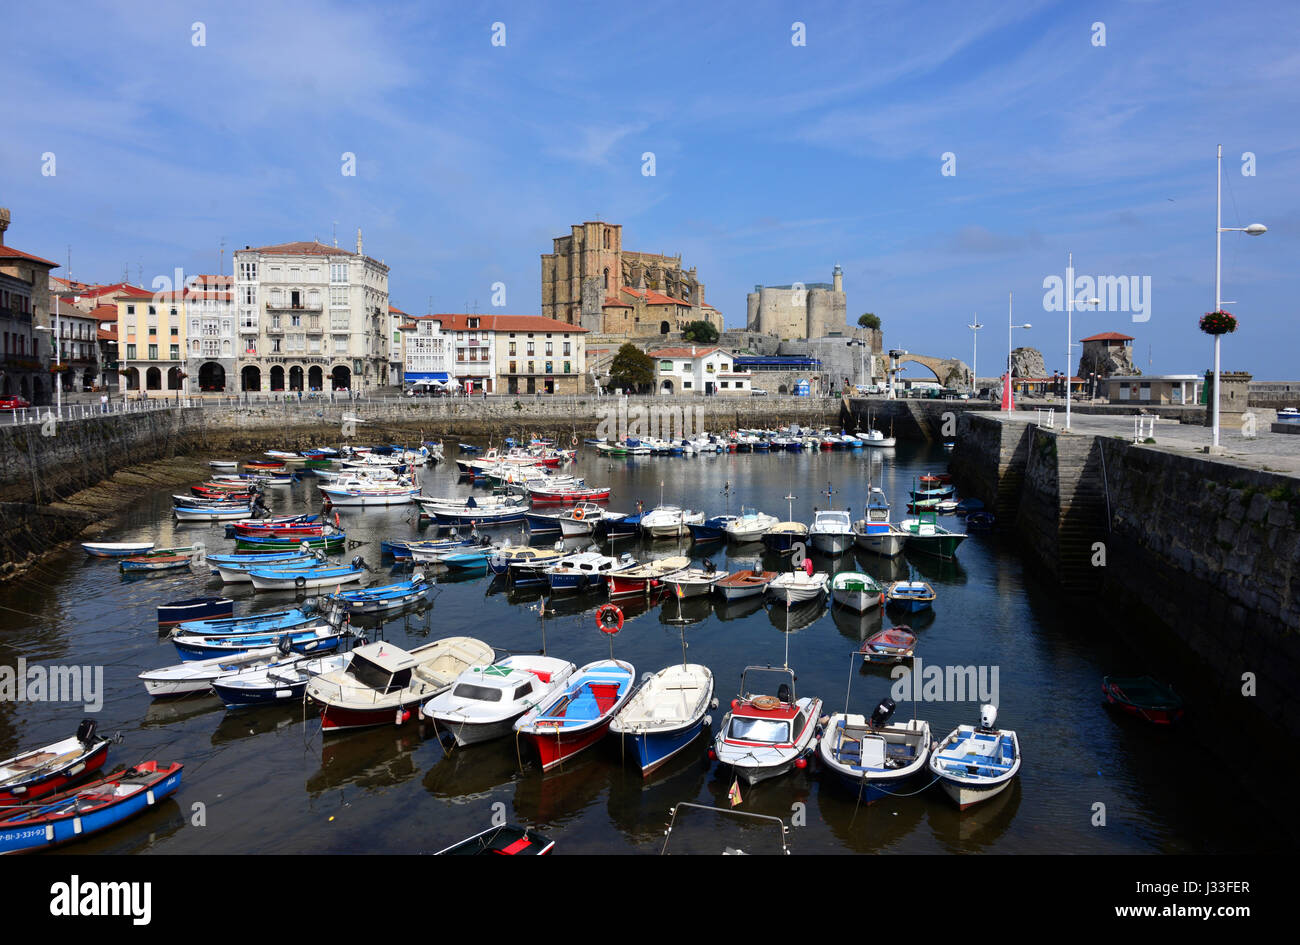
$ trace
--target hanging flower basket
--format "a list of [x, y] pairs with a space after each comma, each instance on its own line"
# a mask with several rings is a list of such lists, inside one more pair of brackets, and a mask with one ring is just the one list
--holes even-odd
[[1231, 313], [1224, 311], [1208, 312], [1200, 319], [1199, 326], [1202, 332], [1212, 335], [1220, 335], [1235, 332], [1238, 323], [1236, 319]]

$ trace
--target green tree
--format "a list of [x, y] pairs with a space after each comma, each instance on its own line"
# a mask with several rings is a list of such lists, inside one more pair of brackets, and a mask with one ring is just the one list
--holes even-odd
[[697, 320], [688, 324], [683, 332], [685, 340], [696, 343], [711, 344], [717, 341], [719, 333], [715, 326], [705, 320]]
[[858, 320], [858, 325], [861, 327], [874, 330], [879, 330], [881, 326], [881, 321], [879, 317], [873, 313], [868, 312], [861, 315]]
[[631, 343], [625, 343], [620, 347], [609, 368], [610, 386], [626, 390], [643, 391], [654, 384], [654, 360]]

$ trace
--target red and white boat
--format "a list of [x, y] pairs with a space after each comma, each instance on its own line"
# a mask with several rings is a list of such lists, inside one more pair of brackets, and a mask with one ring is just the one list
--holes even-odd
[[[806, 767], [806, 759], [817, 748], [817, 724], [822, 711], [822, 701], [817, 698], [796, 698], [794, 672], [787, 667], [781, 668], [750, 666], [743, 672], [739, 697], [733, 700], [715, 738], [714, 753], [719, 762], [732, 768], [736, 776], [751, 785], [786, 773], [796, 767]], [[755, 687], [774, 681], [774, 677], [781, 678], [775, 695], [760, 694]]]
[[525, 743], [533, 746], [541, 761], [544, 772], [595, 744], [608, 732], [610, 722], [631, 696], [635, 681], [635, 670], [631, 663], [610, 658], [588, 664], [573, 673], [562, 693], [539, 704], [516, 721], [513, 728]]
[[611, 492], [610, 487], [552, 487], [545, 484], [537, 485], [529, 482], [527, 489], [530, 498], [534, 504], [573, 504], [586, 501], [590, 502], [609, 501]]
[[666, 578], [690, 567], [690, 559], [684, 556], [672, 556], [647, 562], [628, 568], [610, 572], [608, 578], [609, 596], [614, 597], [643, 594], [649, 594], [664, 586]]
[[5, 806], [38, 798], [58, 791], [102, 767], [107, 757], [109, 739], [96, 736], [96, 722], [83, 719], [75, 735], [41, 748], [25, 752], [7, 760], [0, 761], [0, 804]]
[[385, 724], [401, 724], [414, 715], [419, 705], [448, 689], [460, 674], [473, 666], [489, 665], [496, 659], [493, 648], [480, 640], [462, 636], [443, 639], [408, 651], [384, 641], [364, 645], [353, 649], [346, 667], [314, 678], [306, 687], [306, 695], [321, 705], [322, 730], [327, 733]]

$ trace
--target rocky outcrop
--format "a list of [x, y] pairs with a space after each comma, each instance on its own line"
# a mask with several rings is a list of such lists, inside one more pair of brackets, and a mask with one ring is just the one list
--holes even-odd
[[1143, 372], [1132, 362], [1131, 347], [1112, 346], [1108, 348], [1086, 344], [1078, 366], [1077, 376], [1087, 378], [1091, 372], [1103, 377], [1118, 376], [1140, 376]]
[[1042, 353], [1038, 349], [1030, 347], [1023, 347], [1012, 350], [1012, 376], [1023, 378], [1042, 378], [1047, 376], [1047, 371]]

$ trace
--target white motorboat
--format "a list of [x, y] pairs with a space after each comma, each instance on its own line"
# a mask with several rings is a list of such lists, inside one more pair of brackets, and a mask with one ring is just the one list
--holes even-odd
[[[739, 697], [731, 702], [731, 710], [724, 716], [714, 743], [714, 752], [719, 763], [730, 767], [737, 777], [751, 785], [789, 772], [814, 751], [818, 720], [822, 711], [822, 701], [817, 698], [796, 698], [795, 675], [788, 667], [780, 668], [748, 666], [742, 674]], [[777, 682], [775, 695], [763, 694], [761, 687]]]
[[1018, 773], [1021, 763], [1020, 747], [1015, 731], [995, 729], [996, 707], [987, 704], [981, 706], [981, 722], [979, 726], [961, 725], [933, 750], [929, 764], [930, 772], [935, 775], [944, 791], [963, 809], [995, 796], [1006, 788]]
[[404, 722], [418, 705], [449, 688], [460, 674], [471, 666], [492, 664], [496, 655], [492, 647], [476, 639], [459, 636], [439, 640], [408, 651], [384, 641], [363, 645], [353, 650], [346, 669], [324, 674], [313, 679], [307, 686], [306, 695], [322, 705], [322, 731], [327, 733], [363, 727]]
[[155, 542], [130, 542], [128, 543], [82, 543], [81, 547], [89, 555], [97, 557], [127, 557], [141, 554], [154, 550]]
[[739, 516], [725, 527], [724, 531], [728, 539], [739, 543], [760, 540], [767, 531], [780, 522], [776, 516], [766, 514], [754, 509], [746, 509], [742, 507]]
[[846, 510], [827, 509], [815, 512], [814, 521], [807, 533], [815, 550], [827, 555], [836, 556], [844, 553], [854, 540], [851, 518]]
[[582, 552], [564, 556], [543, 571], [552, 593], [594, 590], [606, 585], [611, 574], [634, 567], [637, 563], [628, 552], [617, 558], [593, 552]]
[[901, 786], [925, 770], [932, 746], [931, 729], [926, 721], [915, 719], [889, 724], [895, 709], [893, 700], [886, 698], [881, 701], [869, 720], [858, 714], [835, 713], [831, 715], [819, 743], [819, 757], [825, 769], [835, 774], [846, 787], [857, 792], [862, 803], [869, 804], [883, 797], [900, 793]]
[[818, 598], [825, 593], [829, 582], [828, 574], [814, 571], [811, 575], [805, 570], [800, 569], [780, 574], [772, 580], [767, 589], [769, 594], [789, 605], [810, 601]]
[[894, 447], [896, 444], [896, 437], [892, 436], [887, 437], [879, 430], [872, 429], [866, 433], [859, 436], [859, 439], [865, 447], [886, 448]]
[[249, 518], [253, 513], [253, 506], [226, 507], [218, 506], [195, 507], [191, 508], [177, 506], [173, 508], [173, 515], [180, 521], [231, 521]]
[[491, 665], [470, 667], [460, 674], [451, 688], [425, 703], [421, 709], [421, 717], [431, 719], [440, 730], [449, 732], [460, 746], [478, 743], [511, 734], [515, 720], [565, 686], [576, 669], [575, 664], [557, 658], [531, 655], [509, 656]]
[[402, 479], [392, 483], [372, 481], [356, 481], [346, 485], [340, 480], [336, 480], [333, 484], [317, 486], [326, 501], [331, 505], [341, 507], [377, 507], [410, 504], [420, 493], [420, 487], [413, 483], [403, 484]]
[[576, 538], [591, 534], [604, 517], [604, 509], [595, 503], [587, 502], [579, 502], [569, 509], [556, 516], [563, 538]]
[[846, 571], [835, 574], [831, 582], [831, 594], [835, 602], [856, 612], [861, 613], [884, 604], [885, 593], [884, 588], [870, 575], [864, 572], [852, 571]]
[[641, 527], [644, 533], [653, 538], [680, 537], [690, 534], [689, 525], [694, 524], [702, 524], [704, 520], [704, 512], [696, 512], [669, 505], [662, 505], [641, 516]]

